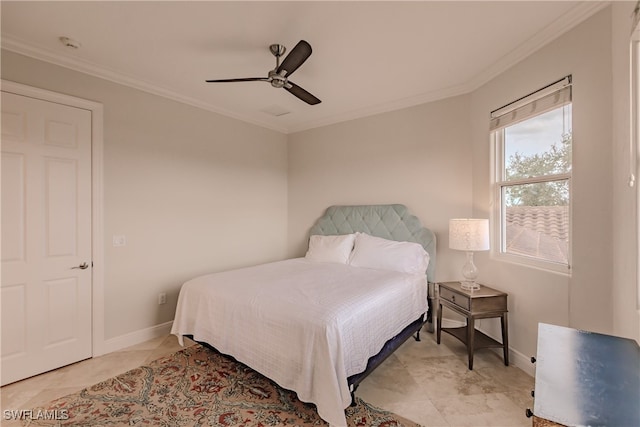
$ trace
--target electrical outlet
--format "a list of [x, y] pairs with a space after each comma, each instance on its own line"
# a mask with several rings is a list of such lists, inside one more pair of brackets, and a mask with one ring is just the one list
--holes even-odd
[[125, 246], [126, 244], [126, 237], [123, 235], [114, 235], [113, 238], [113, 246], [116, 247]]
[[166, 303], [166, 293], [162, 293], [158, 294], [158, 304], [161, 305]]

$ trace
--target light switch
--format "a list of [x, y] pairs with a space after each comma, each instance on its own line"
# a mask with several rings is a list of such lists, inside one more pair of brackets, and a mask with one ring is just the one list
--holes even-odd
[[114, 235], [113, 238], [113, 245], [114, 247], [125, 246], [126, 244], [126, 237], [123, 235]]

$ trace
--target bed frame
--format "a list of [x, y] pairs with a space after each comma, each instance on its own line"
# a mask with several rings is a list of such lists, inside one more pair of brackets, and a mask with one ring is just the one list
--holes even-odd
[[385, 205], [332, 206], [327, 209], [322, 217], [318, 219], [310, 231], [309, 235], [340, 235], [361, 232], [390, 240], [415, 242], [421, 244], [430, 256], [430, 262], [427, 270], [428, 290], [428, 304], [429, 308], [426, 318], [423, 314], [385, 344], [381, 351], [369, 359], [365, 371], [347, 378], [352, 400], [352, 405], [355, 405], [355, 392], [361, 382], [366, 377], [410, 337], [415, 335], [415, 340], [420, 341], [420, 331], [426, 323], [428, 332], [433, 332], [433, 310], [435, 306], [435, 285], [436, 237], [432, 231], [423, 227], [419, 219], [409, 213], [407, 207], [399, 204]]

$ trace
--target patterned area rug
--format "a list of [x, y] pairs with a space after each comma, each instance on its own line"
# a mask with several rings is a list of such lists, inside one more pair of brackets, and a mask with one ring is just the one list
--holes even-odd
[[[314, 405], [303, 403], [298, 400], [295, 393], [283, 389], [268, 379], [242, 364], [199, 345], [195, 345], [87, 388], [79, 392], [54, 400], [44, 407], [34, 409], [33, 414], [55, 415], [56, 420], [34, 419], [24, 424], [32, 426], [191, 426], [237, 426], [252, 427], [275, 426], [320, 426], [327, 425], [318, 415]], [[357, 405], [346, 409], [348, 426], [413, 427], [418, 425], [394, 414], [374, 407], [357, 398]]]

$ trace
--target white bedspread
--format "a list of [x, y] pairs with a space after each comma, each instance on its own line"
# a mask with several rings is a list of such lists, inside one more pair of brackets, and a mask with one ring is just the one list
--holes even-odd
[[395, 272], [352, 267], [344, 264], [322, 263], [299, 258], [202, 276], [184, 283], [180, 293], [172, 333], [178, 335], [193, 335], [195, 340], [209, 343], [221, 352], [232, 356], [286, 388], [296, 392], [300, 400], [315, 403], [320, 416], [332, 425], [346, 426], [344, 411], [351, 401], [347, 380], [349, 376], [364, 371], [368, 358], [378, 353], [387, 341], [427, 310], [427, 285], [424, 273], [415, 275]]

